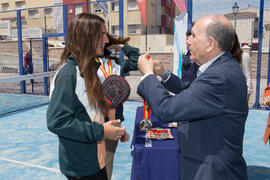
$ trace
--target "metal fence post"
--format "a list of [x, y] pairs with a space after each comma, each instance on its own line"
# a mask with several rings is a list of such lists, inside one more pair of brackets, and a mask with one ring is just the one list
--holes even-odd
[[68, 28], [68, 23], [67, 18], [68, 20], [67, 15], [67, 5], [63, 5], [63, 28], [64, 38], [66, 39], [67, 32]]
[[[48, 72], [48, 71], [47, 60], [48, 62], [47, 55], [48, 51], [47, 50], [47, 39], [46, 35], [43, 35], [42, 38], [43, 55], [43, 72]], [[49, 95], [48, 88], [48, 77], [44, 77], [44, 95]]]
[[[124, 35], [124, 29], [123, 31], [124, 27], [123, 29], [124, 18], [123, 13], [124, 15], [123, 9], [124, 11], [123, 6], [123, 0], [119, 0], [119, 34], [123, 39]], [[120, 53], [120, 55], [119, 55], [121, 59], [124, 59], [124, 54], [121, 50]]]
[[261, 65], [261, 61], [262, 45], [263, 29], [263, 21], [264, 5], [264, 0], [260, 0], [260, 12], [259, 29], [259, 33], [258, 48], [258, 52], [257, 69], [257, 78], [256, 95], [256, 100], [254, 105], [252, 107], [257, 109], [261, 108], [259, 101], [260, 95], [260, 87]]
[[[268, 58], [268, 67], [267, 80], [267, 85], [269, 85], [270, 81], [270, 31], [269, 34], [269, 45]], [[270, 110], [270, 107], [266, 107], [266, 110]]]
[[187, 0], [187, 6], [188, 20], [188, 29], [191, 29], [192, 27], [192, 12], [193, 0]]
[[[21, 17], [21, 10], [17, 10], [17, 28], [18, 42], [18, 46], [19, 62], [19, 71], [20, 75], [24, 75], [23, 60], [23, 55], [22, 38], [22, 34]], [[26, 93], [25, 81], [20, 81], [20, 88], [22, 89], [20, 89], [22, 94]]]

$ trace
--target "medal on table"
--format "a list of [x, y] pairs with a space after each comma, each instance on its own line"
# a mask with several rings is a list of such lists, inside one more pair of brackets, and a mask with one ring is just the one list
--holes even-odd
[[140, 130], [143, 131], [148, 132], [152, 127], [152, 123], [150, 119], [151, 110], [150, 109], [146, 101], [144, 99], [143, 114], [143, 120], [140, 122], [139, 127], [140, 125]]

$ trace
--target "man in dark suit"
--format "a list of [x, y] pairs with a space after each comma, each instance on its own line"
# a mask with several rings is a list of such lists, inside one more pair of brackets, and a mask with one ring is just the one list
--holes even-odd
[[[232, 25], [228, 19], [223, 16], [217, 15], [213, 15], [204, 17], [197, 21], [192, 29], [192, 34], [189, 39], [191, 56], [189, 57], [200, 66], [197, 75], [198, 76], [192, 83], [188, 85], [181, 79], [165, 70], [159, 61], [147, 60], [146, 55], [140, 56], [138, 64], [139, 69], [144, 75], [138, 87], [137, 92], [142, 98], [146, 100], [153, 113], [160, 121], [167, 122], [178, 121], [178, 137], [180, 153], [180, 172], [181, 180], [247, 180], [247, 174], [246, 164], [242, 155], [243, 149], [243, 139], [246, 119], [248, 114], [247, 93], [246, 81], [239, 64], [230, 53], [234, 39], [234, 31]], [[162, 85], [153, 74], [153, 68], [157, 74], [162, 75]], [[176, 94], [171, 96], [168, 92], [167, 89]]]

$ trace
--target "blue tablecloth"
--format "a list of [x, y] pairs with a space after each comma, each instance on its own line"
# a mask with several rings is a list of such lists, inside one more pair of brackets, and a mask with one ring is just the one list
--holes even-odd
[[[146, 133], [141, 131], [139, 127], [139, 123], [143, 118], [143, 107], [138, 107], [137, 110], [133, 136], [132, 143], [133, 150], [132, 150], [131, 154], [133, 158], [132, 163], [131, 180], [180, 180], [179, 161], [179, 150], [177, 142], [177, 128], [170, 128], [174, 139], [160, 140], [152, 139], [150, 140], [145, 138]], [[168, 123], [162, 123], [155, 118], [152, 114], [150, 118], [154, 127], [168, 128]]]

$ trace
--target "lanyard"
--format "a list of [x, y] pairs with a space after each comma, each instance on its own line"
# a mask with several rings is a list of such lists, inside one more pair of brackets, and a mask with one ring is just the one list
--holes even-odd
[[151, 109], [149, 107], [146, 101], [144, 99], [143, 103], [144, 101], [143, 112], [143, 119], [147, 119], [150, 120]]
[[[105, 78], [106, 78], [113, 73], [112, 67], [111, 60], [109, 57], [107, 61], [108, 67], [108, 71], [109, 71], [107, 74], [105, 67], [101, 64], [99, 68], [100, 68], [103, 73]], [[100, 60], [98, 58], [94, 59], [97, 60], [95, 61], [100, 63]]]
[[[143, 118], [146, 119], [150, 120], [151, 109], [149, 107], [146, 101], [144, 100], [143, 99], [144, 104], [143, 109]], [[145, 57], [147, 58], [148, 61], [150, 58], [150, 56]]]

